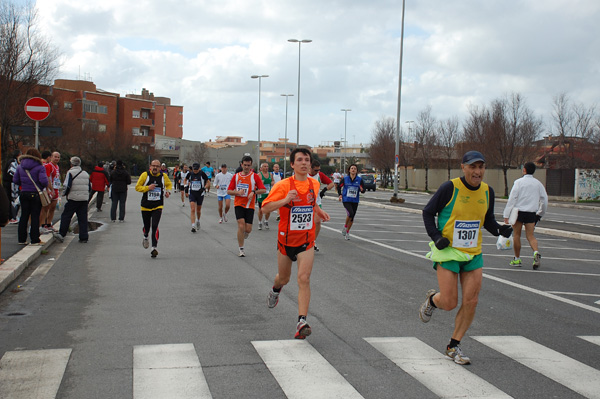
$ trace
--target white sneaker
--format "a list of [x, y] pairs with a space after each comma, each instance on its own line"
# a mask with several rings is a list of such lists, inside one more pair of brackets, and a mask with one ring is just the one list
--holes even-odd
[[345, 237], [345, 240], [350, 240], [350, 233], [348, 232], [347, 231], [344, 237]]
[[265, 221], [264, 224], [266, 230], [269, 230], [269, 226], [268, 221]]
[[347, 232], [347, 231], [346, 227], [343, 227], [341, 231], [342, 235], [345, 236], [346, 236]]
[[143, 242], [142, 242], [144, 249], [148, 249], [149, 247], [149, 238], [147, 237], [143, 237]]
[[243, 249], [240, 249], [239, 251], [239, 255], [237, 256], [241, 257], [245, 257], [245, 253]]
[[197, 230], [200, 230], [200, 220], [197, 220], [196, 222], [196, 226]]
[[183, 202], [182, 205], [182, 207], [185, 207], [185, 202]]
[[219, 220], [219, 224], [222, 224], [223, 222], [223, 218], [220, 218]]
[[224, 213], [223, 216], [223, 221], [225, 222], [229, 221], [227, 219], [227, 213]]
[[262, 230], [262, 226], [263, 226], [262, 222], [259, 222], [258, 225], [258, 230]]

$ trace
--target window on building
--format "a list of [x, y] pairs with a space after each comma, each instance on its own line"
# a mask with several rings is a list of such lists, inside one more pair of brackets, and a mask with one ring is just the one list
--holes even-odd
[[145, 127], [142, 127], [140, 130], [140, 135], [143, 136], [149, 136], [149, 128]]
[[64, 102], [64, 109], [67, 110], [72, 110], [72, 106], [73, 106], [72, 102]]
[[132, 128], [132, 134], [135, 136], [139, 136], [140, 134], [140, 128], [136, 127]]
[[98, 113], [103, 114], [107, 114], [108, 112], [108, 107], [106, 106], [98, 106]]
[[102, 124], [99, 124], [98, 127], [98, 132], [102, 133], [106, 132], [106, 125]]
[[144, 119], [149, 119], [149, 111], [145, 110], [142, 110], [141, 114], [141, 118]]
[[140, 111], [138, 110], [133, 110], [132, 113], [132, 117], [135, 118], [140, 118]]

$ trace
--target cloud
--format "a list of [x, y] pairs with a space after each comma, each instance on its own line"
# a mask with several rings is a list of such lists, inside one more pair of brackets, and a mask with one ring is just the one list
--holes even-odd
[[[295, 139], [298, 67], [298, 44], [286, 42], [290, 38], [314, 40], [302, 45], [301, 84], [301, 142], [313, 145], [340, 139], [345, 124], [341, 108], [353, 109], [348, 114], [348, 129], [358, 142], [369, 143], [374, 122], [383, 116], [395, 117], [397, 103], [401, 2], [389, 0], [304, 1], [230, 0], [219, 1], [199, 0], [125, 2], [110, 0], [99, 2], [38, 1], [43, 29], [66, 55], [60, 78], [73, 78], [81, 72], [89, 73], [99, 88], [123, 94], [140, 91], [143, 87], [184, 107], [184, 138], [204, 141], [226, 134], [241, 135], [248, 139], [256, 139], [258, 120], [258, 81], [249, 78], [256, 73], [270, 75], [262, 81], [261, 104], [261, 138], [272, 141], [284, 136], [285, 124], [285, 93], [295, 94], [289, 100], [288, 134]], [[469, 104], [483, 104], [512, 91], [520, 92], [539, 116], [549, 117], [553, 95], [564, 90], [589, 105], [600, 102], [600, 93], [592, 87], [600, 71], [600, 33], [596, 23], [600, 16], [600, 3], [582, 0], [460, 1], [433, 0], [426, 2], [406, 2], [402, 97], [402, 121], [413, 120], [418, 112], [430, 104], [436, 117], [466, 116]]]

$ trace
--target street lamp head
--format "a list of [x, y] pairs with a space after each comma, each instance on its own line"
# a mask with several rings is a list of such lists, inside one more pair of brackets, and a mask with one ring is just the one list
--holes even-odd
[[260, 78], [269, 77], [269, 75], [252, 75], [251, 78], [254, 79]]
[[288, 42], [297, 43], [309, 43], [313, 41], [310, 39], [304, 39], [300, 40], [296, 39], [288, 39]]
[[346, 111], [344, 112], [353, 111], [350, 109], [341, 109], [341, 111]]
[[300, 41], [296, 39], [295, 39], [288, 39], [288, 42], [291, 42], [296, 43]]
[[290, 96], [294, 96], [294, 94], [281, 94], [281, 96], [286, 96], [286, 97]]

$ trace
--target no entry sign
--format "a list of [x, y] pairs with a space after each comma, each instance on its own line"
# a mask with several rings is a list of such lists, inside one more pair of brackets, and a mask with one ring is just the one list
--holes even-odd
[[45, 120], [49, 116], [50, 112], [50, 106], [48, 102], [44, 99], [39, 97], [35, 97], [28, 100], [25, 105], [25, 111], [27, 116], [31, 119], [35, 121], [40, 121]]

